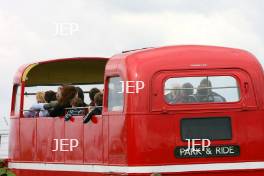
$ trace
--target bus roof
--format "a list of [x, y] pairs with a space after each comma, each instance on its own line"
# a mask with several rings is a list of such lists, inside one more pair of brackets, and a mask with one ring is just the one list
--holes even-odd
[[[147, 75], [151, 77], [155, 72], [162, 70], [169, 70], [192, 69], [207, 69], [230, 68], [239, 68], [247, 71], [252, 73], [258, 71], [263, 73], [263, 69], [257, 59], [252, 54], [247, 51], [239, 49], [222, 47], [212, 46], [188, 45], [182, 45], [178, 46], [169, 46], [157, 48], [150, 48], [139, 50], [134, 50], [130, 52], [121, 53], [114, 56], [110, 59], [106, 67], [106, 70], [111, 71], [109, 70], [114, 69], [122, 71], [126, 70], [127, 75], [127, 79], [131, 80], [135, 80], [135, 74], [132, 73], [137, 73], [136, 81], [139, 78], [138, 75], [144, 75], [144, 73], [148, 73]], [[112, 66], [116, 65], [116, 69]], [[120, 64], [115, 64], [118, 62]], [[129, 67], [125, 66], [129, 65]]]
[[50, 84], [61, 84], [84, 83], [90, 83], [103, 82], [103, 77], [105, 65], [109, 58], [97, 57], [73, 57], [75, 58], [70, 58], [54, 59], [42, 61], [21, 66], [18, 70], [14, 78], [14, 84], [20, 85], [23, 82], [25, 82], [26, 86], [32, 86]]

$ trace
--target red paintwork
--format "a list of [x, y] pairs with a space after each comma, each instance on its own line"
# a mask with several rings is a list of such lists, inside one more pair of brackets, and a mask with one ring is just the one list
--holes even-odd
[[[130, 166], [139, 166], [177, 164], [241, 162], [258, 161], [264, 161], [264, 153], [262, 149], [264, 145], [264, 96], [263, 92], [264, 84], [263, 70], [255, 57], [246, 51], [229, 48], [205, 46], [172, 46], [134, 51], [113, 56], [106, 65], [105, 74], [104, 102], [103, 115], [96, 118], [96, 123], [90, 122], [84, 126], [81, 122], [80, 116], [76, 118], [74, 122], [65, 122], [63, 118], [48, 118], [28, 119], [16, 117], [11, 119], [10, 148], [10, 156], [11, 162], [40, 162], [74, 164], [96, 164]], [[212, 141], [212, 145], [225, 144], [234, 144], [240, 146], [240, 155], [235, 157], [192, 158], [186, 159], [175, 158], [173, 151], [176, 146], [186, 146], [186, 142], [180, 141], [180, 119], [190, 117], [203, 117], [205, 116], [230, 116], [232, 121], [232, 140], [218, 141]], [[185, 105], [178, 105], [174, 106], [166, 104], [163, 98], [163, 85], [164, 79], [172, 76], [207, 75], [232, 75], [239, 80], [242, 99], [236, 103], [224, 103]], [[145, 81], [145, 88], [138, 94], [125, 94], [124, 112], [107, 112], [107, 89], [108, 77], [120, 75], [124, 81]], [[75, 153], [51, 152], [53, 138], [78, 138], [81, 145]], [[212, 175], [216, 176], [229, 175], [264, 175], [264, 170], [251, 170], [249, 171], [230, 171], [196, 172], [195, 175]], [[22, 170], [14, 170], [19, 176], [26, 175], [72, 175], [77, 173], [71, 172], [62, 172]], [[99, 173], [78, 173], [78, 175], [104, 175]], [[182, 173], [168, 173], [168, 175], [183, 175]], [[249, 85], [248, 90], [243, 86], [246, 81]], [[193, 173], [185, 173], [184, 175], [193, 175]], [[137, 175], [151, 175], [149, 174], [135, 174]], [[19, 80], [19, 74], [15, 80]], [[201, 64], [201, 66], [191, 66]]]

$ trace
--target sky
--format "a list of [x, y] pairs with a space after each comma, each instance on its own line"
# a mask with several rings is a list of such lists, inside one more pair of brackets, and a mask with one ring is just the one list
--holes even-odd
[[[0, 102], [1, 112], [0, 117], [9, 115], [11, 100], [11, 93], [13, 77], [17, 69], [24, 64], [48, 59], [83, 56], [94, 56], [109, 57], [124, 50], [148, 47], [156, 47], [170, 45], [192, 44], [221, 46], [239, 48], [247, 50], [254, 54], [264, 66], [264, 22], [263, 17], [264, 1], [260, 0], [219, 0], [215, 1], [211, 0], [137, 0], [130, 1], [124, 0], [25, 0], [0, 0]], [[0, 122], [0, 128], [4, 128], [4, 124]]]

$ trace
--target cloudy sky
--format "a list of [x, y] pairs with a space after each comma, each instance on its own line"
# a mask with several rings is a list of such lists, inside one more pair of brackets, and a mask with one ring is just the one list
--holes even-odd
[[[20, 0], [0, 0], [0, 81], [0, 102], [1, 112], [0, 117], [9, 115], [11, 94], [12, 80], [17, 68], [23, 64], [46, 59], [79, 56], [100, 56], [109, 57], [124, 50], [146, 47], [152, 47], [168, 45], [193, 44], [216, 45], [246, 49], [255, 54], [264, 66], [264, 18], [264, 1], [260, 0], [155, 0], [135, 0], [131, 1], [125, 0]], [[66, 30], [58, 26], [72, 26], [72, 33]], [[61, 29], [59, 33], [57, 29]]]

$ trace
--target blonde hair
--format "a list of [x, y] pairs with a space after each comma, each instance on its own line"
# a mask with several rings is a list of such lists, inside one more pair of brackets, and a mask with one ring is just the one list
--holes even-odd
[[45, 98], [45, 93], [43, 92], [37, 92], [36, 95], [36, 99], [38, 103], [45, 103], [46, 102], [44, 96]]

